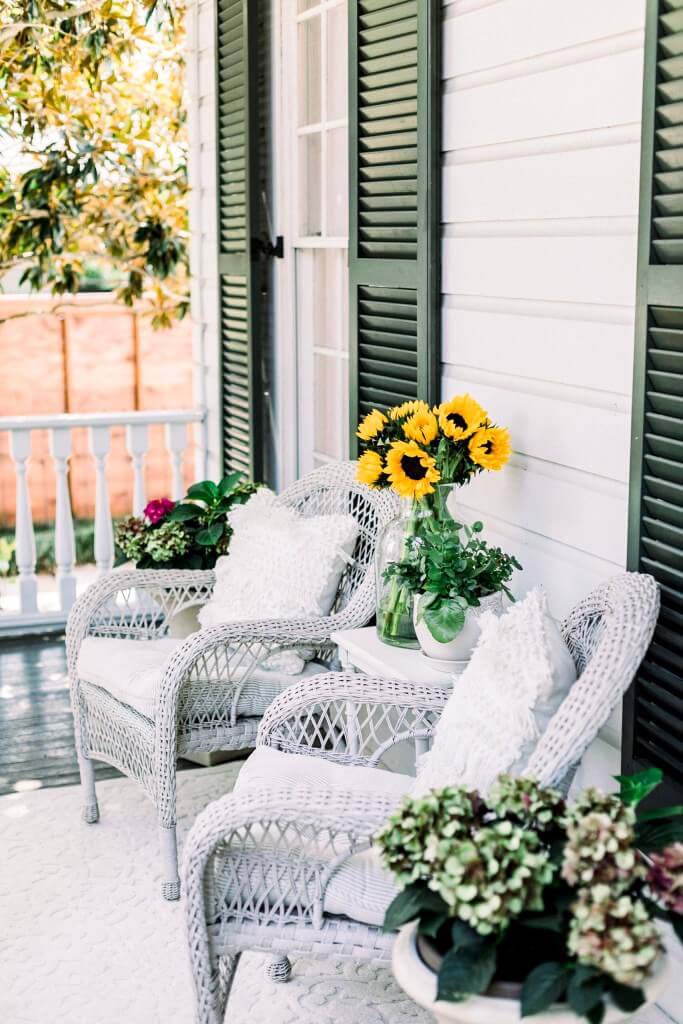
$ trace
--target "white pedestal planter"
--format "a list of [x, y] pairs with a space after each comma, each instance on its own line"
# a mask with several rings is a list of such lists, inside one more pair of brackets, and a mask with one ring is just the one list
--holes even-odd
[[469, 607], [465, 615], [465, 621], [462, 629], [453, 640], [447, 643], [442, 643], [434, 639], [424, 620], [418, 621], [419, 610], [425, 595], [416, 595], [414, 600], [413, 615], [414, 627], [421, 649], [427, 657], [444, 661], [468, 661], [479, 637], [478, 617], [485, 611], [492, 611], [499, 616], [503, 612], [503, 594], [499, 592], [482, 598], [478, 607]]
[[[461, 1002], [454, 1003], [436, 1001], [437, 981], [435, 972], [425, 964], [417, 950], [415, 924], [411, 924], [400, 930], [393, 948], [392, 963], [393, 972], [401, 988], [419, 1005], [431, 1011], [437, 1024], [519, 1024], [522, 1020], [518, 999], [484, 996], [473, 996]], [[659, 996], [670, 980], [670, 958], [666, 954], [660, 960], [652, 977], [645, 986], [646, 1002], [633, 1014], [625, 1013], [612, 1004], [608, 1005], [602, 1024], [622, 1024], [638, 1015]], [[567, 1007], [558, 1004], [548, 1010], [525, 1019], [536, 1024], [585, 1024], [585, 1020], [578, 1017]]]

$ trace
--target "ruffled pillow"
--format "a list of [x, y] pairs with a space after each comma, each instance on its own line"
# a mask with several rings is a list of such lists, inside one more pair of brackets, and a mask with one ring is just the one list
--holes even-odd
[[566, 696], [576, 677], [575, 665], [557, 625], [549, 613], [545, 593], [539, 587], [513, 605], [500, 618], [487, 611], [479, 618], [480, 638], [470, 661], [462, 675], [455, 680], [453, 690], [436, 728], [432, 749], [421, 758], [413, 792], [418, 794], [450, 785], [464, 785], [485, 794], [500, 772], [523, 773], [542, 733]]

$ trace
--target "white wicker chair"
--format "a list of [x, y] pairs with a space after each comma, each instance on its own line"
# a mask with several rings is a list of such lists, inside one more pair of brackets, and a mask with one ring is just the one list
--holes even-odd
[[[271, 952], [270, 977], [286, 981], [290, 972], [288, 954], [309, 954], [388, 962], [393, 937], [370, 925], [325, 912], [324, 905], [331, 880], [346, 865], [345, 890], [353, 899], [354, 877], [348, 870], [349, 858], [369, 846], [372, 837], [400, 798], [352, 785], [321, 788], [313, 777], [311, 785], [246, 785], [243, 790], [213, 803], [200, 814], [187, 840], [183, 866], [189, 944], [200, 1024], [222, 1024], [233, 977], [242, 950]], [[659, 608], [658, 589], [652, 576], [623, 573], [601, 586], [571, 611], [562, 628], [580, 675], [538, 743], [526, 771], [544, 784], [567, 787], [578, 761], [631, 682], [651, 639]], [[432, 732], [447, 694], [420, 685], [347, 674], [322, 675], [289, 689], [271, 705], [262, 722], [257, 743], [282, 751], [315, 757], [322, 775], [321, 757], [343, 765], [376, 766], [389, 745], [387, 729], [396, 741], [409, 737], [425, 739]]]
[[253, 671], [269, 654], [306, 645], [324, 661], [334, 656], [333, 631], [365, 625], [375, 612], [375, 590], [373, 559], [378, 532], [398, 513], [397, 500], [389, 490], [373, 490], [356, 482], [354, 462], [323, 466], [284, 491], [277, 500], [307, 515], [352, 513], [361, 528], [352, 563], [343, 573], [330, 616], [305, 620], [266, 620], [211, 627], [189, 636], [167, 660], [157, 692], [153, 720], [114, 697], [105, 689], [79, 677], [78, 654], [85, 637], [132, 639], [144, 643], [167, 635], [171, 616], [188, 607], [205, 603], [213, 590], [213, 571], [115, 571], [91, 586], [70, 612], [67, 630], [67, 649], [76, 743], [84, 795], [83, 820], [93, 824], [99, 817], [92, 758], [110, 763], [140, 783], [157, 808], [164, 865], [163, 895], [167, 899], [179, 898], [176, 837], [176, 758], [188, 752], [244, 749], [253, 746], [264, 705], [277, 694], [252, 678]]

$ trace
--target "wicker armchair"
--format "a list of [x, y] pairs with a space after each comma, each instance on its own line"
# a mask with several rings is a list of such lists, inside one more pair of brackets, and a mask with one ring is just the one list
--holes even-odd
[[[208, 807], [199, 815], [186, 844], [183, 868], [188, 936], [200, 1024], [222, 1024], [237, 962], [243, 950], [269, 951], [272, 957], [268, 973], [277, 980], [287, 980], [290, 970], [288, 954], [309, 954], [388, 962], [393, 938], [369, 923], [358, 890], [368, 890], [367, 863], [361, 860], [374, 834], [401, 798], [395, 783], [391, 789], [380, 777], [393, 775], [377, 767], [392, 740], [427, 737], [433, 730], [447, 695], [423, 686], [347, 674], [331, 674], [306, 681], [286, 691], [270, 707], [261, 724], [254, 760], [266, 749], [303, 756], [286, 758], [276, 781], [249, 782]], [[546, 784], [566, 787], [580, 758], [631, 682], [651, 639], [659, 608], [658, 588], [650, 575], [622, 574], [599, 587], [573, 610], [562, 626], [580, 675], [536, 746], [526, 772]], [[293, 777], [291, 765], [300, 762], [304, 768]]]
[[[268, 703], [282, 690], [256, 671], [269, 655], [306, 646], [323, 662], [335, 655], [329, 636], [336, 630], [363, 626], [374, 614], [375, 596], [373, 557], [379, 530], [398, 513], [396, 497], [387, 490], [373, 490], [355, 482], [355, 463], [323, 466], [287, 489], [277, 500], [308, 516], [350, 512], [357, 520], [360, 531], [352, 563], [344, 570], [330, 616], [295, 621], [267, 620], [216, 626], [196, 632], [182, 642], [165, 641], [172, 616], [184, 609], [205, 603], [213, 590], [214, 572], [192, 571], [114, 571], [90, 587], [72, 608], [67, 627], [67, 650], [76, 741], [84, 798], [83, 820], [93, 824], [99, 818], [92, 759], [104, 760], [138, 781], [157, 808], [164, 869], [162, 892], [166, 900], [179, 898], [176, 837], [176, 758], [186, 753], [244, 749], [254, 745], [260, 718]], [[105, 687], [84, 680], [78, 658], [87, 637], [128, 641], [123, 646], [101, 645], [103, 660], [142, 656], [158, 664], [150, 715], [114, 697]]]

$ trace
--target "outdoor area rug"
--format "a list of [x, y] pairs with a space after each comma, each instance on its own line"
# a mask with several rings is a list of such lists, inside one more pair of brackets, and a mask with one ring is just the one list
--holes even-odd
[[[101, 821], [91, 827], [81, 822], [79, 786], [16, 793], [0, 798], [0, 1022], [10, 1024], [194, 1024], [192, 983], [186, 955], [182, 904], [162, 901], [155, 811], [138, 786], [126, 778], [97, 782]], [[253, 954], [242, 957], [226, 1017], [231, 1024], [423, 1024], [432, 1019], [400, 992], [389, 970], [358, 963], [307, 959], [295, 960], [292, 981], [279, 986], [266, 979], [263, 956]], [[178, 778], [179, 840], [181, 845], [198, 811], [231, 788], [241, 765], [237, 763], [179, 774]]]

